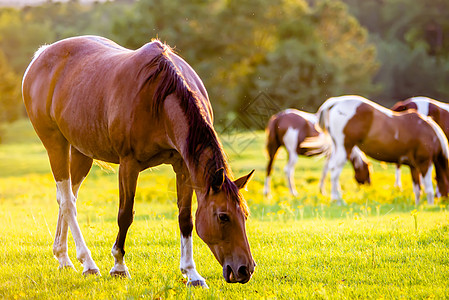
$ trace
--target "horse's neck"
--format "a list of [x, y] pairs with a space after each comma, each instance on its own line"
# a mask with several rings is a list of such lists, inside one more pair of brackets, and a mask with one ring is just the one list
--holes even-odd
[[207, 188], [209, 187], [215, 173], [218, 169], [223, 168], [227, 171], [227, 164], [224, 156], [222, 152], [212, 148], [213, 147], [208, 147], [200, 154], [195, 157], [185, 157], [184, 160], [188, 169], [193, 186], [197, 192], [207, 192]]

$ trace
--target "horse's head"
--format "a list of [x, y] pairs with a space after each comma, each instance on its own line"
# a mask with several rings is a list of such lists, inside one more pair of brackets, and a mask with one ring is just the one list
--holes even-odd
[[356, 180], [358, 184], [368, 184], [368, 186], [371, 182], [370, 177], [371, 166], [369, 163], [365, 162], [363, 162], [363, 165], [357, 168], [354, 167], [355, 173], [355, 180]]
[[216, 258], [223, 267], [223, 276], [228, 283], [245, 283], [249, 281], [255, 269], [255, 263], [252, 256], [246, 234], [245, 224], [248, 213], [246, 203], [238, 190], [244, 188], [251, 178], [254, 171], [245, 176], [233, 181], [226, 177], [224, 169], [220, 169], [212, 175], [212, 181], [210, 189], [203, 199], [199, 199], [196, 215], [196, 230], [201, 239], [208, 245]]
[[371, 169], [371, 165], [368, 160], [366, 156], [358, 147], [354, 147], [352, 151], [350, 156], [350, 160], [353, 166], [355, 173], [355, 180], [360, 184], [370, 184], [371, 182], [370, 177]]

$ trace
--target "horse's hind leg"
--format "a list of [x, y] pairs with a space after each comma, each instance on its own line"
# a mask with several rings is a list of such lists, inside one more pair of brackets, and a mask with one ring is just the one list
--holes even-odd
[[289, 128], [285, 134], [283, 138], [284, 144], [287, 150], [288, 154], [288, 162], [284, 170], [287, 178], [287, 182], [289, 187], [290, 192], [293, 196], [297, 196], [298, 194], [295, 187], [294, 178], [294, 173], [295, 165], [298, 159], [298, 155], [297, 151], [298, 145], [298, 134], [299, 130]]
[[70, 150], [71, 150], [70, 161], [70, 175], [72, 187], [73, 195], [74, 193], [75, 198], [78, 198], [78, 192], [81, 184], [89, 172], [93, 163], [93, 159], [84, 155], [77, 150], [72, 146]]
[[434, 203], [434, 191], [432, 179], [433, 165], [431, 162], [429, 165], [423, 176], [423, 183], [424, 187], [427, 197], [427, 202], [429, 205], [433, 205]]
[[415, 205], [417, 206], [419, 205], [421, 189], [420, 188], [420, 180], [421, 182], [420, 175], [420, 170], [415, 167], [410, 166], [410, 168], [413, 184], [413, 189], [415, 197]]
[[[72, 192], [76, 200], [78, 196], [78, 192], [81, 184], [89, 172], [93, 163], [93, 159], [84, 155], [77, 150], [72, 146], [70, 150], [70, 173]], [[87, 261], [85, 263], [81, 260], [80, 260], [83, 264], [83, 274], [100, 274], [99, 270], [95, 263], [93, 262], [92, 258], [90, 258], [91, 262]], [[77, 255], [79, 260], [80, 255], [83, 255], [78, 253]], [[90, 256], [90, 251], [88, 250]]]
[[285, 168], [285, 172], [287, 179], [287, 181], [289, 188], [291, 194], [296, 197], [298, 194], [296, 190], [295, 184], [294, 181], [294, 173], [295, 165], [298, 159], [298, 155], [296, 151], [290, 152], [289, 150], [289, 157], [288, 162]]
[[76, 218], [76, 199], [72, 191], [71, 181], [69, 171], [69, 144], [59, 132], [53, 130], [52, 134], [41, 137], [42, 141], [46, 147], [48, 154], [53, 174], [56, 182], [57, 192], [57, 200], [59, 204], [59, 213], [58, 222], [53, 249], [54, 254], [60, 263], [60, 267], [73, 267], [73, 265], [68, 257], [67, 250], [67, 239], [68, 227], [70, 227], [75, 243], [78, 260], [83, 264], [83, 274], [90, 273], [98, 273], [98, 269], [91, 257], [90, 252], [85, 243]]
[[278, 149], [279, 149], [279, 145], [275, 142], [267, 144], [267, 147], [269, 158], [266, 171], [266, 178], [264, 186], [264, 195], [268, 196], [270, 193], [271, 187], [270, 189], [271, 183], [271, 173], [274, 160]]

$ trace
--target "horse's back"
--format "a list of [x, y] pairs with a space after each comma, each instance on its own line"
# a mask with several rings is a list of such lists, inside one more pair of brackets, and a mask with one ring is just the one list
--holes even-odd
[[288, 109], [284, 111], [278, 117], [277, 130], [285, 132], [289, 128], [294, 129], [299, 131], [299, 140], [301, 141], [307, 136], [315, 136], [319, 133], [315, 130], [316, 118], [314, 118], [314, 115], [301, 112], [301, 111], [290, 109]]
[[173, 61], [178, 73], [184, 75], [187, 83], [196, 83], [190, 87], [195, 94], [202, 95], [200, 103], [205, 111], [205, 115], [211, 115], [211, 110], [206, 93], [201, 81], [188, 64], [171, 52], [168, 47], [157, 41], [149, 43], [136, 50], [128, 50], [104, 38], [92, 36], [70, 38], [57, 42], [42, 49], [31, 63], [23, 78], [23, 96], [28, 115], [43, 143], [51, 144], [51, 135], [58, 131], [73, 146], [86, 155], [98, 159], [117, 163], [120, 157], [134, 151], [141, 151], [144, 159], [169, 146], [164, 127], [165, 123], [161, 117], [157, 117], [152, 109], [154, 100], [153, 93], [160, 80], [154, 79], [148, 83], [149, 74], [157, 67], [151, 64], [154, 58], [165, 55]]

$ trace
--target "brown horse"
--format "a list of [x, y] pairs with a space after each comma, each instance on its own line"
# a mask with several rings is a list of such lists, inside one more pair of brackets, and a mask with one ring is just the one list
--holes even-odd
[[80, 185], [88, 173], [94, 159], [119, 164], [119, 192], [118, 235], [111, 251], [116, 263], [109, 273], [114, 276], [130, 276], [124, 261], [124, 247], [127, 231], [133, 220], [133, 206], [137, 180], [140, 171], [162, 164], [171, 164], [176, 174], [181, 242], [180, 270], [188, 279], [188, 285], [199, 285], [207, 287], [204, 278], [197, 273], [193, 259], [191, 202], [193, 191], [197, 193], [198, 205], [195, 221], [196, 231], [223, 267], [223, 275], [226, 281], [245, 283], [250, 280], [255, 267], [246, 234], [245, 221], [248, 215], [247, 204], [238, 190], [245, 187], [253, 172], [234, 181], [222, 148], [213, 126], [211, 105], [202, 82], [193, 69], [167, 46], [158, 41], [153, 41], [134, 51], [126, 49], [102, 37], [86, 36], [66, 39], [41, 48], [36, 54], [24, 75], [22, 87], [24, 101], [30, 120], [47, 151], [57, 188], [57, 200], [59, 204], [59, 215], [53, 251], [61, 267], [74, 267], [67, 254], [67, 236], [69, 226], [75, 241], [78, 259], [83, 265], [83, 274], [100, 273], [85, 243], [76, 218], [76, 199]]
[[[323, 154], [320, 148], [314, 149], [311, 147], [303, 147], [306, 139], [319, 136], [322, 132], [317, 124], [318, 120], [316, 116], [317, 115], [294, 109], [287, 109], [276, 114], [271, 117], [266, 128], [267, 136], [267, 142], [266, 146], [269, 158], [264, 189], [264, 194], [269, 196], [270, 192], [271, 173], [274, 160], [279, 147], [284, 146], [288, 153], [288, 162], [284, 170], [286, 175], [290, 193], [294, 196], [298, 196], [293, 179], [294, 169], [299, 155], [311, 156]], [[370, 175], [369, 164], [364, 154], [356, 147], [354, 147], [349, 158], [354, 168], [356, 181], [360, 184], [370, 183]], [[329, 156], [328, 155], [326, 161], [320, 181], [320, 191], [324, 194], [324, 182], [328, 169]]]
[[[331, 136], [334, 149], [330, 161], [332, 188], [331, 198], [341, 202], [338, 179], [348, 155], [352, 149], [356, 145], [369, 156], [380, 161], [405, 164], [410, 167], [415, 193], [415, 203], [419, 204], [420, 190], [420, 177], [423, 177], [428, 203], [432, 204], [434, 196], [431, 176], [433, 163], [435, 167], [438, 187], [442, 196], [447, 196], [449, 188], [448, 142], [440, 127], [432, 120], [412, 111], [397, 113], [359, 96], [343, 96], [328, 99], [319, 109], [319, 125]], [[323, 147], [330, 147], [323, 143]]]
[[[449, 137], [449, 104], [437, 101], [433, 99], [426, 97], [413, 97], [402, 101], [397, 102], [391, 109], [394, 111], [405, 111], [409, 109], [413, 109], [422, 114], [431, 117], [441, 128], [445, 134], [448, 139]], [[396, 174], [396, 181], [395, 185], [401, 188], [400, 173], [400, 166], [398, 164]]]

